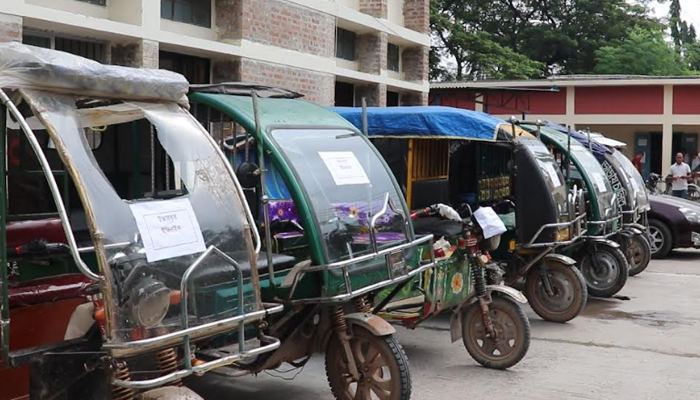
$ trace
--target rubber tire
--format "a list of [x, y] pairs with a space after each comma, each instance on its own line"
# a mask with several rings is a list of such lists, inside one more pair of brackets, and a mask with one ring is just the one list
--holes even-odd
[[652, 253], [651, 255], [653, 259], [661, 259], [666, 257], [670, 253], [673, 248], [673, 236], [670, 229], [668, 227], [664, 222], [654, 219], [650, 219], [649, 224], [650, 228], [653, 227], [659, 230], [664, 237], [664, 242], [660, 250], [655, 253]]
[[[375, 341], [375, 344], [382, 348], [381, 353], [384, 355], [390, 355], [390, 358], [396, 362], [396, 368], [398, 371], [398, 381], [400, 385], [398, 393], [394, 392], [390, 393], [390, 400], [409, 400], [411, 396], [411, 390], [412, 382], [410, 372], [408, 359], [403, 349], [396, 339], [393, 335], [388, 335], [379, 337], [374, 335], [366, 329], [358, 326], [353, 326], [353, 337], [363, 337]], [[326, 354], [325, 366], [327, 378], [333, 395], [337, 400], [353, 400], [342, 395], [339, 383], [340, 374], [336, 365], [337, 357], [344, 357], [344, 351], [342, 346], [335, 333], [333, 333]]]
[[567, 310], [563, 312], [550, 311], [538, 301], [536, 290], [542, 290], [540, 272], [538, 268], [531, 268], [527, 276], [525, 284], [525, 294], [531, 307], [536, 314], [546, 321], [561, 323], [567, 322], [579, 315], [584, 310], [587, 303], [588, 293], [586, 282], [580, 271], [574, 266], [569, 266], [557, 261], [547, 260], [547, 269], [555, 270], [565, 275], [574, 286], [575, 299]]
[[519, 349], [509, 357], [503, 360], [497, 361], [493, 361], [484, 357], [473, 347], [468, 337], [469, 329], [468, 323], [476, 318], [480, 321], [482, 320], [480, 307], [478, 302], [473, 303], [466, 308], [462, 317], [462, 337], [464, 345], [472, 358], [477, 362], [486, 368], [503, 370], [512, 367], [522, 360], [526, 354], [529, 348], [531, 338], [530, 333], [530, 323], [524, 311], [520, 305], [508, 297], [493, 294], [492, 302], [489, 306], [490, 310], [495, 307], [510, 314], [516, 320], [519, 325], [520, 341], [521, 345]]
[[[587, 284], [588, 292], [589, 296], [602, 297], [611, 297], [619, 292], [624, 286], [626, 284], [629, 273], [629, 268], [626, 257], [621, 248], [616, 248], [603, 243], [597, 243], [598, 252], [603, 251], [611, 255], [617, 261], [619, 272], [615, 284], [608, 289], [602, 290], [597, 289]], [[579, 265], [580, 267], [584, 267], [583, 258]], [[584, 250], [584, 258], [588, 256], [588, 252]], [[581, 271], [584, 278], [586, 274]]]
[[638, 267], [632, 268], [631, 264], [628, 272], [630, 276], [634, 276], [639, 274], [645, 270], [648, 266], [650, 262], [651, 258], [651, 246], [647, 238], [645, 233], [637, 235], [636, 233], [633, 237], [633, 240], [637, 240], [641, 243], [643, 255], [642, 261]]

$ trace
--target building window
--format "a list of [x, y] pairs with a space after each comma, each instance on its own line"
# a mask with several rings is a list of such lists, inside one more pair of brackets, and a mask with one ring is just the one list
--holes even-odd
[[165, 19], [204, 27], [211, 28], [211, 0], [161, 0], [161, 18]]
[[207, 84], [211, 83], [210, 78], [210, 71], [211, 65], [209, 59], [162, 51], [159, 54], [159, 68], [168, 70], [182, 74], [191, 84]]
[[387, 49], [387, 64], [388, 70], [398, 72], [400, 71], [400, 55], [399, 57], [400, 51], [399, 46], [389, 43]]
[[106, 63], [106, 45], [103, 43], [56, 36], [37, 35], [26, 32], [23, 36], [23, 43], [34, 46], [52, 49], [69, 53], [96, 61], [102, 63]]
[[335, 86], [335, 100], [334, 104], [338, 107], [354, 107], [355, 90], [354, 84], [340, 81], [336, 81]]
[[106, 0], [76, 0], [78, 1], [101, 6], [106, 6]]
[[399, 106], [399, 104], [400, 96], [398, 92], [391, 91], [387, 91], [387, 107], [394, 107]]
[[336, 53], [336, 57], [347, 60], [354, 61], [355, 59], [355, 47], [356, 35], [354, 32], [340, 28], [337, 29]]

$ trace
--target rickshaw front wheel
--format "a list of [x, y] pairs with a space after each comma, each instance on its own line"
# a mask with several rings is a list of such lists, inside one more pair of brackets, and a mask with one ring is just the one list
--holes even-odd
[[481, 308], [478, 302], [471, 304], [464, 312], [462, 323], [463, 342], [467, 350], [474, 360], [485, 367], [493, 369], [505, 369], [514, 366], [524, 357], [528, 350], [530, 342], [530, 324], [522, 308], [514, 301], [507, 297], [493, 296], [492, 301], [488, 306], [490, 318], [496, 333], [496, 338], [489, 337], [484, 326]]
[[629, 264], [629, 276], [634, 276], [639, 274], [645, 270], [649, 264], [651, 259], [651, 245], [644, 234], [636, 234], [631, 237], [631, 242], [626, 250], [626, 254]]
[[610, 297], [621, 291], [627, 281], [629, 266], [625, 255], [620, 248], [613, 247], [603, 243], [599, 243], [594, 251], [586, 251], [579, 263], [580, 268], [588, 287], [588, 292], [591, 296], [602, 297]]
[[525, 294], [531, 307], [536, 314], [547, 321], [562, 323], [569, 321], [579, 315], [586, 306], [588, 294], [585, 279], [578, 269], [553, 260], [547, 260], [546, 271], [553, 292], [551, 296], [547, 293], [539, 268], [531, 268], [526, 279]]
[[326, 374], [334, 397], [339, 400], [371, 400], [376, 399], [399, 400], [409, 400], [411, 395], [411, 380], [407, 356], [393, 335], [377, 337], [367, 330], [358, 326], [354, 326], [350, 344], [354, 360], [360, 375], [359, 379], [355, 379], [349, 371], [347, 358], [340, 341], [334, 333], [326, 353]]

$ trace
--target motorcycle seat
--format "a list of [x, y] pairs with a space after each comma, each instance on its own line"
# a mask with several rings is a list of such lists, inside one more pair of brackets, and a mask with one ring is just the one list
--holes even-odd
[[423, 217], [415, 220], [413, 222], [414, 229], [416, 234], [433, 234], [435, 238], [458, 236], [462, 231], [462, 222], [451, 220], [446, 220], [439, 217]]

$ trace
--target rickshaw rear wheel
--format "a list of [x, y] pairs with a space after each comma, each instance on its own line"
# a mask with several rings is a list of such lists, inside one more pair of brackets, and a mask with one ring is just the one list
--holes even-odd
[[645, 234], [634, 234], [631, 239], [631, 243], [626, 250], [627, 256], [629, 263], [629, 276], [634, 276], [639, 274], [647, 268], [651, 259], [651, 246]]
[[[623, 288], [627, 281], [629, 267], [625, 255], [620, 248], [613, 247], [603, 243], [598, 243], [594, 254], [586, 250], [579, 263], [580, 269], [586, 281], [589, 295], [599, 297], [610, 297], [616, 294]], [[593, 257], [595, 257], [599, 267], [594, 266], [593, 261]]]
[[553, 292], [553, 297], [547, 294], [539, 268], [531, 268], [527, 276], [525, 287], [525, 294], [531, 307], [536, 314], [546, 321], [564, 323], [578, 316], [586, 306], [588, 294], [585, 279], [578, 269], [553, 260], [548, 260], [546, 270]]
[[399, 400], [409, 400], [411, 395], [411, 379], [408, 360], [406, 354], [393, 335], [377, 336], [363, 328], [354, 325], [350, 345], [361, 378], [357, 382], [349, 372], [348, 361], [340, 341], [334, 333], [326, 353], [326, 374], [334, 397], [339, 400], [371, 400], [376, 399]]
[[479, 302], [472, 303], [464, 312], [462, 323], [462, 336], [464, 345], [473, 359], [483, 366], [492, 369], [504, 369], [512, 367], [522, 360], [529, 348], [530, 340], [530, 324], [522, 308], [519, 304], [507, 297], [494, 296], [489, 306], [489, 314], [497, 335], [496, 339], [488, 337], [484, 325]]

